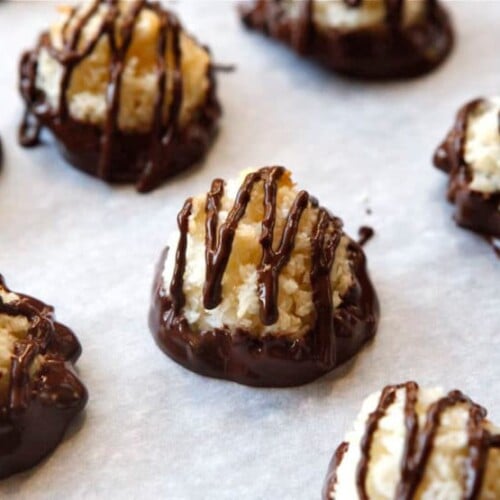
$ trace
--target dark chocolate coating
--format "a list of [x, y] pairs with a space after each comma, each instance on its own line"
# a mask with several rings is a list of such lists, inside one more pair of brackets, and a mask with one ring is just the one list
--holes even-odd
[[[17, 302], [5, 303], [0, 299], [0, 314], [15, 316], [26, 316], [31, 324], [26, 338], [15, 343], [14, 355], [10, 370], [10, 384], [9, 393], [0, 397], [5, 402], [0, 404], [0, 478], [4, 478], [32, 467], [53, 451], [62, 439], [69, 424], [85, 407], [88, 397], [87, 391], [74, 372], [74, 365], [81, 353], [81, 347], [73, 332], [63, 325], [55, 321], [53, 308], [29, 296], [17, 294], [20, 298]], [[43, 355], [43, 360], [38, 371], [32, 377], [29, 373], [30, 362], [38, 355]], [[0, 274], [0, 287], [9, 292]]]
[[[427, 14], [423, 20], [408, 26], [403, 26], [402, 14], [403, 0], [386, 0], [387, 16], [385, 24], [380, 26], [347, 30], [319, 26], [314, 23], [312, 12], [313, 0], [305, 0], [301, 16], [297, 19], [290, 19], [282, 9], [279, 0], [255, 0], [240, 8], [242, 20], [248, 28], [257, 30], [290, 46], [300, 55], [316, 60], [328, 69], [350, 76], [371, 79], [391, 79], [415, 77], [431, 71], [447, 57], [453, 47], [453, 32], [448, 14], [436, 0], [428, 0], [427, 5]], [[359, 8], [361, 1], [344, 0], [352, 8]]]
[[269, 335], [257, 339], [247, 331], [240, 329], [234, 332], [226, 328], [194, 333], [182, 316], [173, 314], [172, 300], [166, 291], [167, 287], [163, 281], [162, 272], [167, 251], [162, 254], [156, 273], [149, 324], [158, 346], [175, 361], [189, 369], [203, 375], [231, 380], [245, 385], [265, 387], [284, 387], [305, 384], [329, 372], [355, 355], [375, 334], [379, 317], [379, 303], [366, 270], [366, 260], [362, 249], [353, 241], [348, 249], [356, 282], [345, 296], [341, 306], [335, 309], [334, 316], [335, 355], [326, 361], [316, 354], [315, 345], [318, 341], [318, 331], [312, 330], [299, 340], [294, 340], [284, 335]]
[[[404, 388], [406, 397], [404, 413], [405, 433], [404, 449], [400, 467], [400, 479], [396, 487], [395, 500], [412, 500], [421, 483], [435, 444], [436, 437], [441, 425], [441, 417], [446, 410], [458, 405], [466, 405], [468, 412], [468, 420], [466, 428], [468, 436], [467, 444], [468, 450], [463, 471], [464, 499], [473, 500], [479, 498], [486, 469], [489, 448], [500, 447], [500, 436], [491, 434], [485, 427], [487, 411], [459, 391], [452, 391], [432, 404], [427, 410], [424, 426], [420, 426], [416, 409], [419, 387], [415, 382], [408, 382], [403, 384], [387, 386], [382, 392], [377, 406], [367, 419], [364, 436], [359, 444], [361, 453], [356, 470], [356, 488], [360, 499], [369, 499], [366, 482], [370, 466], [370, 454], [374, 437], [380, 423], [395, 400], [397, 391]], [[329, 465], [322, 496], [323, 500], [330, 500], [337, 481], [337, 470], [349, 449], [349, 443], [343, 442], [337, 449]]]
[[[116, 2], [112, 0], [94, 0], [93, 8], [78, 24], [61, 51], [54, 48], [47, 33], [43, 33], [36, 48], [24, 54], [20, 63], [20, 92], [26, 104], [26, 111], [20, 130], [20, 144], [27, 147], [37, 145], [42, 126], [48, 128], [55, 138], [64, 157], [78, 169], [112, 183], [135, 182], [139, 192], [147, 192], [156, 188], [167, 178], [188, 167], [204, 157], [215, 135], [221, 111], [216, 95], [216, 88], [213, 68], [209, 65], [208, 72], [209, 85], [204, 104], [195, 111], [187, 124], [181, 128], [179, 120], [183, 98], [180, 38], [182, 29], [176, 17], [156, 3], [140, 0], [132, 7], [130, 15], [121, 30], [123, 42], [119, 47], [115, 42], [111, 43], [112, 51], [110, 74], [107, 90], [107, 108], [105, 122], [101, 127], [73, 119], [69, 112], [66, 94], [70, 84], [72, 73], [79, 63], [91, 54], [96, 43], [103, 37], [113, 40], [118, 11], [114, 10], [109, 22], [104, 22], [89, 43], [78, 53], [78, 42], [83, 28], [90, 17], [101, 4], [107, 4], [116, 10]], [[128, 47], [132, 40], [134, 27], [142, 8], [149, 8], [156, 12], [160, 20], [160, 32], [157, 47], [157, 60], [158, 90], [151, 129], [148, 133], [127, 133], [120, 130], [118, 124], [120, 105], [121, 81]], [[43, 93], [36, 86], [37, 59], [41, 48], [45, 48], [64, 68], [61, 84], [58, 110], [51, 109]], [[172, 96], [166, 121], [162, 116], [165, 99], [165, 83], [170, 70], [173, 76]], [[169, 43], [172, 43], [173, 69], [167, 68], [164, 62], [164, 54]]]
[[500, 193], [484, 194], [470, 189], [471, 173], [464, 157], [464, 152], [467, 129], [468, 116], [482, 103], [483, 99], [475, 99], [461, 108], [457, 114], [455, 123], [443, 142], [436, 151], [434, 157], [434, 165], [449, 175], [448, 199], [455, 204], [456, 208], [454, 217], [457, 223], [461, 226], [492, 237], [500, 237]]

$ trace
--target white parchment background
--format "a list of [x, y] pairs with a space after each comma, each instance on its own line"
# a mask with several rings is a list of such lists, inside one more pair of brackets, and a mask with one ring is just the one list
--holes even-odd
[[[16, 145], [16, 130], [23, 109], [17, 91], [17, 60], [23, 48], [29, 47], [54, 15], [52, 2], [23, 1], [0, 3], [0, 132], [4, 141], [6, 160], [0, 179], [0, 269], [12, 289], [31, 294], [55, 306], [58, 319], [75, 330], [84, 346], [79, 371], [91, 394], [85, 417], [50, 458], [33, 470], [0, 483], [0, 495], [17, 494], [21, 498], [145, 498], [241, 500], [270, 499], [318, 499], [330, 457], [355, 415], [364, 396], [382, 386], [414, 378], [421, 383], [463, 389], [500, 420], [500, 367], [499, 262], [483, 239], [456, 227], [451, 219], [452, 209], [445, 201], [446, 177], [431, 167], [432, 152], [451, 124], [455, 111], [467, 99], [500, 91], [500, 2], [454, 1], [447, 3], [455, 18], [458, 42], [451, 58], [435, 73], [411, 82], [383, 84], [359, 83], [335, 77], [298, 58], [284, 48], [241, 28], [231, 1], [198, 1], [175, 3], [186, 27], [211, 47], [218, 63], [236, 63], [236, 73], [219, 75], [220, 98], [225, 111], [220, 134], [206, 162], [149, 195], [137, 195], [132, 187], [110, 187], [67, 166], [50, 145], [27, 151]], [[351, 234], [362, 224], [374, 225], [378, 236], [366, 247], [371, 273], [382, 301], [382, 322], [376, 340], [344, 369], [305, 387], [268, 391], [201, 377], [174, 364], [156, 348], [146, 325], [154, 263], [175, 224], [176, 214], [187, 196], [206, 190], [214, 176], [230, 177], [245, 167], [282, 163], [294, 171], [297, 181], [344, 219]]]

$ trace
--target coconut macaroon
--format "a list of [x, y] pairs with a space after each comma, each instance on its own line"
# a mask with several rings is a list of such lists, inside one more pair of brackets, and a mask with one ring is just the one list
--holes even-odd
[[52, 307], [33, 298], [9, 291], [0, 274], [0, 478], [25, 470], [35, 465], [51, 452], [60, 443], [66, 429], [75, 416], [83, 409], [87, 401], [87, 391], [74, 373], [74, 365], [81, 353], [81, 347], [76, 337], [69, 329], [55, 321]]
[[162, 256], [155, 282], [150, 325], [159, 346], [174, 360], [199, 373], [257, 386], [290, 386], [308, 382], [331, 370], [352, 356], [375, 334], [378, 318], [378, 302], [366, 271], [364, 254], [360, 246], [343, 232], [341, 221], [319, 205], [306, 191], [299, 191], [292, 181], [290, 172], [281, 167], [267, 167], [246, 173], [237, 181], [225, 182], [216, 178], [207, 194], [188, 199], [178, 217], [179, 231], [170, 238], [168, 251]]
[[331, 462], [323, 494], [323, 500], [344, 500], [367, 499], [373, 500], [410, 499], [418, 500], [433, 499], [459, 500], [464, 499], [493, 500], [500, 497], [500, 429], [494, 427], [486, 418], [486, 411], [460, 392], [453, 391], [446, 394], [440, 388], [422, 389], [413, 381], [389, 387], [365, 399], [352, 431], [347, 434], [346, 439], [338, 448]]
[[460, 225], [495, 238], [500, 238], [500, 97], [474, 99], [459, 110], [454, 125], [443, 142], [436, 151], [434, 158], [434, 164], [449, 175], [448, 198], [456, 205], [455, 218]]
[[383, 0], [252, 0], [240, 9], [243, 22], [250, 28], [258, 30], [289, 45], [301, 55], [315, 59], [328, 68], [348, 75], [365, 78], [395, 78], [416, 76], [432, 70], [446, 58], [453, 46], [453, 33], [448, 15], [436, 0], [402, 0], [398, 2]]
[[156, 3], [143, 0], [93, 0], [75, 8], [62, 7], [60, 18], [49, 31], [42, 34], [35, 49], [24, 54], [20, 66], [21, 93], [26, 103], [26, 112], [20, 131], [20, 143], [27, 146], [37, 145], [41, 128], [46, 127], [53, 133], [67, 159], [78, 168], [111, 182], [136, 182], [140, 191], [150, 191], [172, 174], [191, 165], [204, 155], [215, 133], [220, 109], [215, 93], [215, 83], [209, 51], [183, 30], [177, 17]]

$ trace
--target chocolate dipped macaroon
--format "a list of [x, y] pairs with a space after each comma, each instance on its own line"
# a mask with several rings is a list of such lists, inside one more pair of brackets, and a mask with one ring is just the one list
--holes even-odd
[[178, 233], [171, 236], [169, 247], [160, 260], [154, 285], [150, 327], [158, 345], [167, 355], [190, 370], [212, 377], [227, 379], [253, 386], [292, 386], [307, 383], [332, 370], [356, 354], [375, 334], [379, 316], [378, 300], [367, 273], [365, 256], [361, 247], [343, 232], [341, 220], [332, 215], [305, 191], [299, 191], [291, 179], [291, 173], [281, 167], [267, 167], [250, 173], [237, 181], [214, 180], [208, 194], [188, 199], [178, 216]]
[[434, 157], [434, 165], [449, 175], [448, 199], [456, 205], [455, 220], [459, 225], [495, 238], [500, 238], [500, 97], [474, 99], [459, 110], [454, 124], [444, 141], [437, 150]]
[[385, 387], [383, 391], [373, 394], [366, 399], [351, 431], [347, 434], [346, 439], [337, 449], [331, 461], [323, 493], [323, 500], [354, 500], [358, 499], [375, 500], [429, 500], [433, 499], [460, 500], [492, 500], [500, 498], [500, 430], [487, 420], [487, 411], [457, 390], [446, 393], [440, 388], [421, 389], [414, 381]]
[[431, 71], [447, 57], [453, 45], [453, 33], [449, 17], [438, 0], [253, 0], [242, 5], [240, 11], [243, 22], [248, 28], [257, 30], [290, 46], [300, 55], [316, 60], [328, 69], [354, 77], [383, 79], [413, 77]]
[[20, 65], [20, 90], [26, 105], [26, 112], [20, 130], [20, 143], [25, 146], [38, 145], [41, 128], [47, 128], [55, 138], [64, 157], [75, 167], [109, 182], [134, 182], [140, 192], [151, 191], [172, 175], [190, 166], [204, 156], [216, 131], [220, 108], [216, 97], [214, 73], [209, 51], [184, 30], [176, 16], [156, 3], [145, 0], [93, 0], [78, 7], [63, 9], [61, 18], [49, 31], [42, 33], [35, 48], [23, 54]]
[[53, 308], [31, 297], [10, 291], [0, 274], [0, 479], [34, 466], [54, 450], [62, 439], [69, 424], [83, 410], [88, 398], [86, 389], [75, 374], [74, 365], [81, 353], [81, 347], [75, 335], [65, 326], [55, 321]]

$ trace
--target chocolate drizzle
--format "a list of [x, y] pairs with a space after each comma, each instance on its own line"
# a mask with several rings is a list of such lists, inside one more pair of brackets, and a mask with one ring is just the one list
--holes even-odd
[[[453, 43], [452, 29], [447, 15], [436, 0], [427, 0], [423, 18], [408, 26], [404, 22], [404, 0], [385, 0], [386, 15], [384, 25], [348, 30], [318, 25], [314, 18], [314, 10], [315, 0], [307, 0], [302, 3], [298, 17], [290, 17], [283, 3], [279, 0], [255, 0], [240, 8], [243, 21], [249, 28], [257, 29], [288, 44], [300, 55], [313, 57], [330, 69], [353, 76], [368, 78], [394, 78], [418, 76], [431, 70], [444, 60], [450, 51]], [[352, 9], [362, 8], [363, 0], [343, 0], [346, 7]]]
[[[245, 215], [253, 190], [257, 183], [263, 182], [264, 196], [264, 213], [260, 238], [262, 257], [257, 270], [258, 278], [258, 291], [261, 310], [261, 320], [264, 325], [272, 325], [278, 321], [278, 285], [279, 275], [288, 262], [294, 249], [296, 236], [302, 216], [310, 201], [309, 194], [301, 190], [296, 197], [288, 213], [281, 238], [276, 248], [274, 244], [277, 203], [278, 182], [286, 171], [283, 167], [267, 167], [247, 175], [236, 196], [235, 201], [224, 222], [219, 226], [219, 215], [221, 199], [224, 195], [224, 182], [220, 179], [214, 180], [206, 199], [205, 253], [206, 267], [206, 276], [203, 291], [203, 304], [206, 309], [215, 309], [222, 302], [222, 282], [231, 253], [238, 225]], [[330, 277], [336, 251], [342, 235], [341, 222], [332, 216], [323, 208], [319, 208], [318, 219], [312, 238], [312, 256], [311, 285], [318, 318], [319, 337], [331, 338], [333, 333], [333, 308]], [[180, 242], [178, 248], [174, 277], [169, 290], [173, 297], [178, 297], [174, 303], [184, 303], [181, 274], [183, 275], [185, 266], [186, 237], [189, 227], [187, 220], [188, 215], [185, 207], [179, 215]]]
[[316, 312], [315, 324], [303, 338], [292, 338], [286, 331], [257, 338], [254, 334], [238, 328], [233, 331], [225, 327], [208, 332], [193, 332], [183, 316], [182, 309], [184, 305], [183, 278], [186, 267], [186, 252], [192, 201], [188, 199], [177, 219], [180, 234], [172, 280], [169, 287], [164, 285], [162, 276], [164, 255], [158, 268], [154, 291], [154, 299], [150, 320], [151, 329], [161, 347], [176, 360], [194, 370], [207, 375], [232, 379], [250, 385], [280, 386], [297, 385], [309, 381], [330, 370], [353, 355], [363, 343], [374, 335], [378, 319], [378, 302], [366, 273], [364, 256], [359, 246], [350, 240], [347, 251], [354, 278], [353, 286], [347, 293], [338, 309], [334, 311], [332, 289], [330, 277], [337, 249], [343, 235], [341, 220], [331, 215], [303, 190], [298, 193], [285, 218], [282, 233], [278, 239], [275, 233], [279, 179], [286, 173], [284, 167], [266, 167], [248, 175], [239, 190], [225, 220], [220, 223], [219, 218], [225, 183], [220, 179], [214, 180], [205, 201], [205, 252], [206, 272], [203, 290], [203, 304], [206, 309], [216, 308], [223, 299], [223, 280], [230, 257], [237, 228], [246, 213], [254, 189], [260, 182], [263, 190], [263, 216], [259, 240], [262, 252], [257, 269], [257, 291], [260, 304], [260, 316], [263, 325], [273, 325], [278, 319], [279, 276], [291, 257], [304, 211], [309, 207], [315, 208], [317, 217], [311, 235], [311, 268], [310, 273], [312, 297]]
[[[19, 132], [19, 141], [24, 147], [37, 145], [42, 126], [49, 127], [64, 146], [64, 152], [76, 166], [106, 181], [137, 181], [137, 189], [141, 192], [147, 192], [158, 186], [164, 179], [200, 158], [206, 150], [215, 130], [215, 122], [220, 114], [220, 108], [215, 97], [215, 88], [211, 66], [208, 75], [210, 85], [203, 108], [184, 129], [180, 129], [179, 123], [183, 100], [182, 54], [180, 40], [182, 30], [179, 22], [174, 14], [161, 8], [160, 4], [142, 0], [135, 0], [121, 17], [117, 0], [96, 0], [85, 13], [73, 8], [63, 30], [63, 45], [60, 50], [54, 46], [48, 33], [42, 34], [37, 48], [24, 54], [21, 61], [21, 92], [27, 104], [26, 110]], [[154, 11], [159, 20], [159, 33], [156, 48], [157, 89], [151, 129], [147, 134], [124, 134], [119, 128], [120, 105], [122, 82], [128, 50], [132, 41], [136, 24], [143, 9]], [[97, 45], [103, 39], [107, 40], [110, 53], [110, 67], [106, 95], [106, 115], [102, 129], [76, 121], [70, 115], [68, 107], [68, 92], [74, 71], [81, 62], [91, 55]], [[45, 49], [63, 68], [59, 91], [59, 105], [57, 110], [51, 109], [44, 96], [36, 87], [38, 57], [41, 49]], [[83, 29], [102, 6], [108, 8], [98, 28], [82, 48], [79, 48]], [[164, 58], [172, 52], [172, 67], [168, 68]], [[166, 123], [163, 111], [165, 102], [169, 102]], [[172, 81], [171, 97], [167, 97], [167, 86]], [[81, 138], [71, 136], [80, 133]], [[125, 141], [132, 144], [124, 146]]]
[[385, 415], [389, 407], [394, 403], [396, 396], [397, 386], [387, 386], [383, 391], [376, 409], [369, 416], [367, 421], [365, 434], [361, 442], [361, 458], [357, 468], [356, 477], [356, 483], [358, 494], [362, 500], [370, 500], [365, 485], [369, 469], [370, 453], [372, 443], [380, 421]]
[[410, 382], [397, 386], [398, 389], [405, 388], [406, 392], [405, 409], [404, 419], [406, 432], [405, 441], [401, 463], [401, 479], [396, 488], [396, 498], [401, 499], [410, 497], [410, 486], [414, 472], [412, 466], [412, 458], [417, 454], [419, 425], [418, 416], [416, 410], [416, 406], [418, 399], [419, 386], [414, 382]]
[[[356, 478], [358, 493], [361, 499], [365, 500], [369, 499], [366, 483], [370, 465], [370, 455], [374, 437], [380, 422], [396, 399], [397, 391], [405, 390], [405, 402], [404, 415], [406, 432], [405, 443], [400, 468], [400, 479], [396, 487], [395, 500], [411, 500], [415, 495], [422, 481], [433, 450], [443, 414], [448, 410], [459, 405], [466, 405], [468, 413], [468, 419], [466, 429], [468, 437], [468, 451], [463, 470], [463, 499], [470, 500], [478, 498], [482, 488], [489, 448], [500, 446], [500, 436], [491, 435], [485, 426], [486, 410], [473, 402], [459, 391], [453, 391], [432, 404], [427, 410], [426, 421], [422, 429], [419, 429], [419, 422], [416, 410], [419, 387], [414, 381], [398, 385], [388, 386], [383, 390], [376, 408], [369, 416], [365, 428], [365, 433], [360, 445], [361, 455], [357, 470]], [[342, 443], [339, 448], [343, 450], [339, 460], [338, 449], [330, 466], [323, 495], [325, 500], [330, 498], [336, 487], [331, 477], [336, 477], [337, 470], [345, 453], [346, 443]]]
[[185, 302], [185, 298], [183, 290], [183, 278], [186, 266], [186, 260], [187, 238], [189, 226], [189, 219], [192, 209], [192, 200], [188, 199], [185, 203], [183, 208], [178, 216], [178, 224], [180, 232], [180, 237], [176, 255], [176, 262], [170, 287], [170, 292], [172, 299], [172, 309], [175, 314], [179, 314], [184, 306]]
[[372, 227], [368, 226], [361, 226], [358, 231], [359, 238], [358, 241], [359, 245], [362, 246], [366, 245], [374, 236], [375, 235], [375, 231]]
[[[302, 215], [309, 202], [309, 196], [305, 191], [301, 191], [297, 196], [287, 216], [284, 229], [278, 247], [274, 251], [274, 233], [276, 220], [278, 179], [284, 173], [284, 169], [273, 169], [264, 183], [264, 218], [262, 222], [262, 230], [260, 241], [262, 248], [262, 256], [258, 271], [258, 283], [259, 297], [261, 304], [261, 320], [264, 325], [271, 325], [278, 321], [278, 281], [281, 271], [289, 261], [294, 248], [295, 240]], [[334, 261], [330, 263], [330, 269]]]
[[[88, 396], [85, 388], [74, 374], [73, 367], [81, 352], [80, 344], [72, 332], [64, 326], [54, 321], [52, 308], [33, 298], [18, 294], [18, 299], [6, 303], [0, 296], [0, 314], [17, 317], [22, 316], [28, 320], [29, 326], [26, 335], [15, 342], [12, 355], [8, 393], [0, 395], [0, 467], [0, 479], [35, 465], [57, 446], [70, 422], [84, 407]], [[10, 293], [3, 280], [0, 275], [0, 287], [5, 293]], [[36, 359], [39, 363], [33, 373]]]
[[329, 467], [327, 478], [325, 482], [323, 490], [322, 495], [325, 500], [330, 500], [329, 492], [334, 491], [338, 479], [337, 474], [337, 470], [345, 455], [349, 449], [349, 443], [343, 442], [337, 449], [334, 454], [330, 462]]
[[[153, 153], [149, 157], [146, 167], [139, 181], [138, 190], [144, 192], [152, 189], [152, 182], [160, 174], [162, 158], [171, 156], [173, 152], [173, 144], [177, 131], [183, 98], [183, 85], [181, 65], [182, 59], [180, 40], [181, 29], [177, 19], [167, 12], [158, 9], [157, 13], [160, 18], [160, 35], [158, 44], [157, 55], [159, 79], [157, 99], [155, 105], [152, 138], [153, 136], [152, 149]], [[163, 104], [165, 100], [165, 90], [167, 79], [165, 60], [163, 56], [167, 45], [167, 36], [171, 32], [173, 59], [173, 93], [169, 108], [167, 122], [163, 128]]]
[[317, 314], [315, 344], [315, 353], [321, 353], [326, 364], [335, 365], [336, 347], [331, 340], [335, 338], [333, 297], [330, 279], [330, 275], [338, 245], [342, 236], [340, 220], [332, 217], [325, 209], [320, 208], [317, 223], [313, 233], [312, 240], [311, 280], [313, 299]]
[[[479, 108], [485, 104], [485, 99], [475, 99], [462, 107], [457, 114], [455, 123], [443, 142], [436, 150], [433, 160], [435, 166], [449, 175], [448, 199], [456, 205], [455, 220], [460, 225], [478, 232], [484, 234], [495, 250], [494, 239], [500, 237], [500, 193], [490, 193], [486, 194], [471, 190], [469, 185], [472, 180], [472, 171], [465, 159], [465, 148], [467, 135], [468, 121], [471, 114], [477, 112]], [[496, 255], [500, 257], [500, 252], [496, 251]]]

